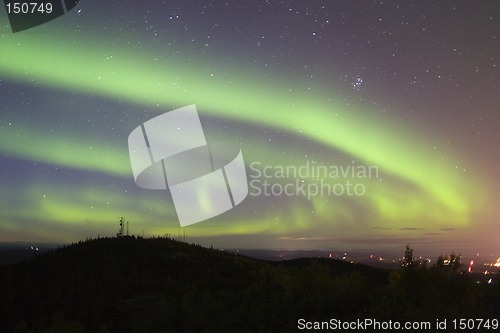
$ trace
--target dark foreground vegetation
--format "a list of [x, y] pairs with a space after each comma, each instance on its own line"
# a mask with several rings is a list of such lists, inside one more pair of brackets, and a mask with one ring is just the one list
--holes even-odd
[[388, 271], [331, 259], [301, 259], [282, 262], [265, 262], [164, 238], [148, 239], [124, 237], [89, 240], [61, 248], [14, 265], [0, 267], [0, 332], [59, 332], [63, 333], [96, 332], [288, 332], [297, 330], [298, 319], [302, 318], [310, 322], [327, 321], [333, 318], [345, 321], [368, 318], [397, 321], [428, 321], [435, 323], [436, 319], [475, 318], [498, 318], [500, 313], [500, 283], [486, 284], [475, 283], [468, 274], [460, 274], [459, 265], [427, 267], [412, 259], [409, 251], [400, 271]]

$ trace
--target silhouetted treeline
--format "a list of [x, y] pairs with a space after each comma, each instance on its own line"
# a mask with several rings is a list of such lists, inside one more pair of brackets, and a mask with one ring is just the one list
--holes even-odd
[[494, 318], [500, 313], [500, 284], [476, 284], [468, 275], [415, 265], [408, 269], [388, 271], [331, 259], [300, 259], [282, 262], [266, 262], [163, 238], [149, 239], [125, 237], [95, 239], [64, 247], [15, 265], [0, 267], [0, 332], [72, 333], [85, 332], [285, 332], [296, 330], [298, 318], [304, 318], [309, 321], [348, 320], [371, 318], [402, 321], [465, 318]]

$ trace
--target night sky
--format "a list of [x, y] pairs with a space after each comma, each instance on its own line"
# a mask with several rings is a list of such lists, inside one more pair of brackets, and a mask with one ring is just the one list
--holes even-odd
[[[152, 236], [188, 234], [188, 241], [228, 248], [373, 250], [380, 251], [402, 249], [407, 242], [421, 251], [500, 254], [500, 149], [500, 4], [497, 0], [485, 1], [168, 1], [102, 1], [82, 0], [75, 9], [51, 22], [19, 33], [12, 33], [3, 5], [0, 12], [0, 241], [72, 242], [89, 237], [116, 235], [121, 215], [130, 222], [130, 234]], [[138, 188], [132, 175], [127, 140], [131, 130], [157, 115], [195, 103], [208, 141], [224, 141], [239, 144], [246, 164], [250, 195], [240, 204], [225, 214], [181, 229], [169, 192]], [[336, 194], [303, 195], [299, 188], [336, 188]], [[280, 168], [301, 169], [308, 175], [280, 174]], [[328, 175], [310, 172], [320, 165], [329, 169]], [[274, 188], [274, 193], [264, 194], [264, 180]], [[347, 194], [347, 183], [357, 186], [358, 193]], [[331, 175], [332, 169], [356, 171]], [[288, 184], [291, 195], [278, 192]]]

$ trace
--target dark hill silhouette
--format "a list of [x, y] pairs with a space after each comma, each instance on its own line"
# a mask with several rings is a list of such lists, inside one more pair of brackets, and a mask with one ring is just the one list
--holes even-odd
[[0, 266], [12, 264], [20, 262], [33, 257], [39, 255], [44, 252], [40, 251], [37, 251], [32, 249], [8, 249], [10, 250], [6, 250], [0, 251]]
[[[394, 320], [432, 319], [454, 316], [484, 318], [498, 312], [499, 286], [478, 286], [464, 278], [419, 273], [407, 277], [405, 272], [390, 272], [362, 265], [327, 259], [301, 259], [279, 262], [268, 262], [163, 238], [146, 239], [131, 237], [94, 239], [61, 248], [16, 264], [0, 267], [0, 332], [283, 332], [296, 331], [298, 319], [304, 318], [309, 321], [352, 320], [359, 318], [378, 318]], [[411, 283], [417, 276], [419, 284]]]

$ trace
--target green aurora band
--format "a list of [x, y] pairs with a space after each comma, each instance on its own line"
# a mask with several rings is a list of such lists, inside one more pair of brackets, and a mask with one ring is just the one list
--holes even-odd
[[[426, 137], [398, 120], [385, 118], [379, 114], [374, 116], [368, 110], [356, 109], [355, 113], [345, 112], [345, 107], [330, 101], [322, 94], [308, 91], [298, 83], [277, 79], [263, 79], [245, 72], [231, 74], [231, 84], [223, 73], [227, 70], [215, 61], [190, 59], [185, 61], [160, 59], [154, 59], [155, 49], [152, 45], [147, 54], [120, 43], [71, 42], [70, 36], [66, 38], [33, 34], [6, 34], [1, 37], [0, 74], [3, 79], [30, 84], [43, 85], [64, 91], [115, 99], [162, 112], [185, 105], [196, 104], [200, 112], [242, 123], [247, 123], [305, 137], [317, 143], [342, 152], [364, 163], [378, 166], [389, 181], [365, 180], [370, 192], [360, 200], [377, 212], [371, 227], [382, 224], [397, 226], [415, 223], [428, 228], [443, 226], [467, 226], [471, 221], [472, 217], [487, 206], [484, 182], [469, 164], [465, 173], [455, 166], [463, 164], [458, 157], [448, 156], [445, 161], [432, 148], [432, 138]], [[24, 129], [32, 138], [18, 136], [19, 130], [6, 127], [0, 130], [0, 150], [2, 154], [85, 170], [94, 170], [124, 177], [132, 177], [129, 165], [122, 163], [128, 159], [126, 147], [111, 147], [91, 151], [92, 138], [85, 138], [85, 144], [71, 135], [48, 137], [40, 130], [32, 127]], [[288, 211], [252, 217], [242, 217], [217, 229], [211, 221], [190, 227], [191, 235], [245, 234], [269, 232], [280, 233], [305, 231], [313, 218], [323, 222], [327, 221], [354, 220], [357, 216], [347, 199], [334, 202], [318, 198], [298, 205], [296, 198]], [[255, 148], [258, 152], [243, 152], [248, 165], [253, 157], [264, 159], [270, 165], [281, 165], [278, 152], [287, 149], [299, 156], [305, 152], [293, 147], [270, 147], [266, 145]], [[48, 219], [62, 223], [71, 215], [86, 214], [77, 207], [62, 200], [42, 207]], [[98, 214], [106, 219], [117, 216], [102, 209]], [[171, 208], [158, 211], [158, 216], [164, 214], [171, 215]], [[151, 227], [155, 232], [165, 231], [167, 227]], [[65, 149], [59, 142], [66, 142], [72, 149]], [[283, 223], [273, 223], [278, 214]], [[302, 160], [297, 157], [292, 163], [300, 164]], [[309, 215], [311, 205], [316, 215]], [[31, 145], [34, 137], [38, 145]]]

